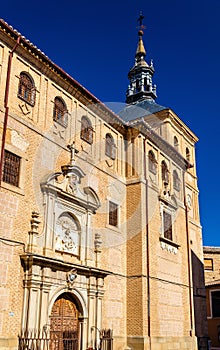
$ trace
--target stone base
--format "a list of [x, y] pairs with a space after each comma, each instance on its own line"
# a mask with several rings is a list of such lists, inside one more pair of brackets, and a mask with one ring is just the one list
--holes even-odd
[[17, 350], [18, 348], [18, 337], [5, 338], [1, 337], [0, 340], [0, 350]]
[[128, 346], [133, 350], [198, 350], [197, 343], [197, 338], [195, 337], [152, 337], [149, 341], [149, 337], [128, 337]]

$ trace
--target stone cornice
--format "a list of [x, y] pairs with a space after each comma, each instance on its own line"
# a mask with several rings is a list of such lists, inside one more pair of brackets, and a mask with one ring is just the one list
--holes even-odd
[[51, 60], [40, 50], [28, 40], [23, 36], [6, 23], [4, 20], [0, 19], [0, 38], [9, 48], [13, 48], [18, 37], [20, 36], [20, 43], [16, 50], [16, 54], [20, 55], [41, 72], [61, 87], [75, 98], [80, 102], [86, 106], [117, 130], [123, 133], [125, 128], [123, 120], [117, 115], [112, 111], [103, 103], [84, 87], [61, 68]]
[[69, 263], [62, 260], [31, 253], [27, 252], [25, 253], [20, 255], [20, 258], [24, 267], [27, 269], [34, 265], [38, 265], [38, 266], [51, 268], [54, 270], [61, 270], [67, 272], [74, 268], [77, 272], [77, 274], [82, 275], [84, 275], [88, 277], [93, 276], [99, 278], [104, 278], [112, 273], [108, 271], [94, 267], [75, 264]]

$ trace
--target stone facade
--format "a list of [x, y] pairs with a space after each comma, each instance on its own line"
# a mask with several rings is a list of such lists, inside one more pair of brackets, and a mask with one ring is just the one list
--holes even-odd
[[218, 301], [220, 294], [220, 273], [219, 269], [220, 259], [220, 247], [210, 247], [206, 246], [203, 248], [204, 254], [204, 267], [205, 275], [206, 297], [207, 314], [208, 324], [208, 332], [213, 348], [220, 349], [220, 305]]
[[[17, 349], [17, 335], [27, 330], [35, 330], [64, 339], [64, 332], [73, 332], [76, 349], [96, 348], [100, 340], [100, 330], [112, 328], [114, 350], [131, 349], [161, 350], [170, 349], [205, 349], [206, 332], [204, 298], [198, 291], [204, 289], [201, 268], [203, 263], [202, 240], [198, 203], [198, 194], [194, 147], [198, 139], [171, 109], [164, 108], [149, 100], [146, 93], [143, 106], [138, 105], [132, 112], [132, 118], [126, 121], [127, 107], [119, 116], [113, 113], [88, 91], [56, 65], [32, 44], [1, 20], [0, 29], [0, 108], [1, 131], [5, 153], [0, 195], [1, 234], [0, 337], [0, 349]], [[10, 165], [15, 170], [15, 163], [19, 165], [18, 184], [10, 172]], [[153, 115], [146, 109], [153, 104], [156, 109]], [[140, 108], [143, 115], [139, 118]], [[6, 155], [9, 159], [6, 165]]]

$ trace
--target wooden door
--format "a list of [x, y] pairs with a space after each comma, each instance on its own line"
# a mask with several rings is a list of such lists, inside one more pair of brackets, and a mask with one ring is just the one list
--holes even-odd
[[78, 319], [79, 313], [77, 308], [75, 304], [67, 294], [63, 294], [56, 300], [52, 308], [50, 319], [50, 332], [51, 346], [51, 350], [78, 350], [79, 344], [79, 323]]

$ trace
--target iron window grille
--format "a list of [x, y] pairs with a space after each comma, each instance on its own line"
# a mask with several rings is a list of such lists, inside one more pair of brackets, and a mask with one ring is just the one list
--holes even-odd
[[4, 158], [3, 177], [3, 181], [14, 186], [19, 186], [20, 165], [20, 161], [22, 159], [18, 156], [6, 150], [4, 152]]
[[36, 90], [33, 79], [32, 78], [28, 73], [23, 72], [19, 74], [21, 75], [20, 76], [18, 90], [18, 97], [20, 98], [29, 104], [29, 105], [34, 106], [35, 102], [36, 92]]
[[93, 130], [91, 122], [86, 116], [83, 116], [81, 120], [81, 132], [80, 136], [82, 140], [86, 141], [87, 143], [92, 144], [93, 142]]
[[115, 145], [114, 140], [111, 134], [106, 134], [105, 143], [105, 154], [109, 157], [114, 160], [115, 158], [115, 152], [116, 148]]
[[63, 126], [66, 127], [67, 125], [67, 108], [65, 102], [59, 97], [55, 97], [54, 101], [53, 116], [53, 120], [57, 122]]
[[109, 204], [109, 225], [116, 226], [118, 225], [118, 205], [110, 201]]

